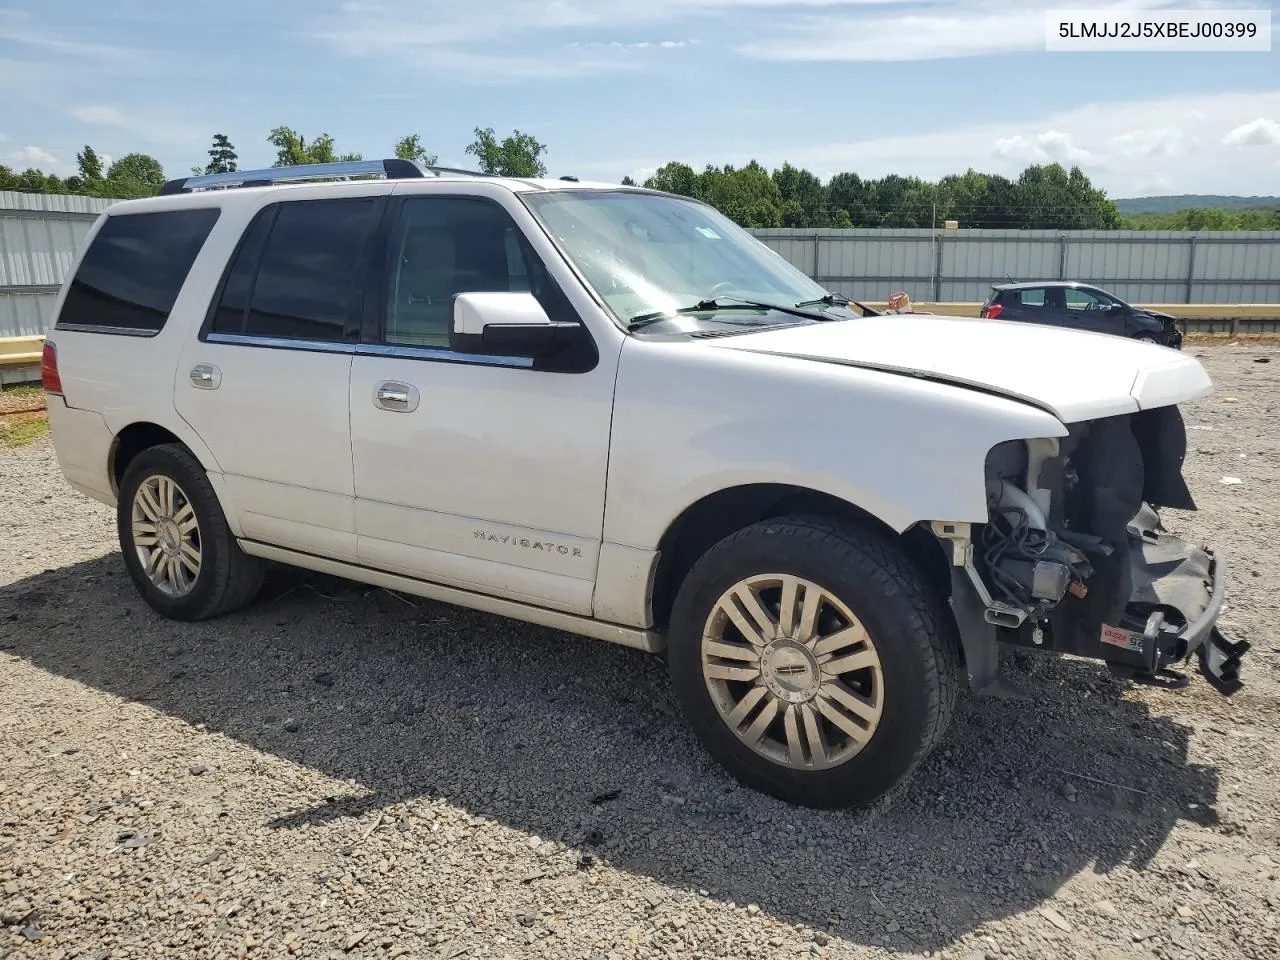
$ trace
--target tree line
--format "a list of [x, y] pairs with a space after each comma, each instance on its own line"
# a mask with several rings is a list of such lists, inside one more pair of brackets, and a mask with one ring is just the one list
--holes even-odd
[[[949, 220], [964, 228], [1087, 230], [1245, 230], [1280, 229], [1280, 210], [1184, 210], [1171, 213], [1122, 215], [1114, 202], [1076, 166], [1068, 170], [1059, 164], [1031, 164], [1015, 179], [971, 170], [932, 181], [894, 174], [867, 180], [852, 172], [838, 173], [825, 182], [811, 171], [787, 163], [771, 171], [754, 160], [744, 166], [708, 165], [699, 172], [683, 162], [669, 162], [644, 181], [644, 186], [695, 198], [714, 206], [741, 226], [752, 228], [943, 228]], [[167, 178], [159, 162], [147, 154], [130, 153], [106, 166], [91, 145], [77, 154], [77, 174], [64, 179], [32, 168], [19, 173], [0, 165], [0, 190], [126, 198], [155, 195]], [[481, 172], [514, 177], [545, 177], [547, 146], [532, 135], [518, 130], [501, 139], [492, 128], [477, 128], [465, 151]], [[360, 153], [339, 153], [333, 137], [324, 132], [310, 140], [294, 128], [278, 126], [265, 139], [276, 151], [275, 167], [364, 159]], [[192, 168], [191, 174], [236, 172], [240, 158], [226, 134], [214, 134], [205, 166]], [[394, 143], [393, 156], [431, 166], [439, 162], [418, 134], [408, 134]], [[629, 176], [621, 183], [636, 185]]]
[[[77, 155], [77, 173], [64, 178], [31, 167], [19, 173], [0, 163], [0, 190], [49, 194], [71, 194], [123, 199], [156, 195], [168, 178], [160, 162], [147, 154], [130, 153], [106, 166], [94, 147], [87, 145]], [[517, 130], [500, 140], [492, 128], [475, 128], [475, 137], [465, 153], [475, 156], [478, 169], [485, 173], [516, 177], [545, 177], [547, 147], [531, 135]], [[275, 167], [362, 160], [361, 153], [338, 153], [333, 136], [323, 133], [310, 140], [288, 126], [279, 126], [269, 132], [266, 141], [276, 149]], [[215, 133], [208, 153], [209, 159], [204, 166], [191, 168], [191, 175], [237, 172], [240, 161], [235, 147], [226, 134]], [[418, 133], [401, 137], [392, 148], [397, 158], [417, 161], [429, 166], [437, 164], [438, 156], [429, 152]]]

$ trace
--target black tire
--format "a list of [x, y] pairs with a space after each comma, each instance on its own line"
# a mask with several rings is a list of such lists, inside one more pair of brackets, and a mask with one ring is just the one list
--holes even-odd
[[[181, 621], [197, 621], [225, 614], [248, 605], [257, 595], [263, 583], [266, 565], [262, 560], [245, 554], [236, 542], [214, 490], [203, 468], [187, 448], [178, 444], [165, 444], [149, 448], [138, 454], [128, 466], [121, 481], [117, 503], [118, 536], [126, 567], [137, 589], [149, 606], [164, 617]], [[198, 521], [201, 557], [200, 568], [188, 593], [175, 597], [162, 592], [147, 575], [133, 539], [132, 514], [134, 498], [140, 485], [151, 476], [165, 476], [178, 484], [189, 500]]]
[[[890, 538], [851, 524], [818, 516], [793, 516], [756, 523], [720, 541], [695, 564], [677, 593], [668, 634], [668, 663], [675, 693], [692, 728], [712, 757], [745, 785], [792, 803], [819, 808], [865, 807], [889, 803], [905, 787], [911, 774], [942, 739], [953, 714], [958, 688], [958, 638], [936, 590], [930, 590], [912, 562]], [[840, 599], [863, 623], [879, 654], [883, 679], [883, 710], [877, 728], [861, 751], [837, 766], [822, 770], [800, 770], [769, 760], [746, 745], [723, 720], [712, 699], [702, 672], [701, 645], [704, 626], [719, 598], [736, 583], [749, 576], [777, 573], [812, 580]]]

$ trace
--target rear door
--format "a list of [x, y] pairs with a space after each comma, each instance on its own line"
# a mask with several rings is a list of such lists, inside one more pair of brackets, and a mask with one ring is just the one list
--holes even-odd
[[1054, 322], [1054, 316], [1049, 304], [1048, 291], [1043, 287], [1017, 288], [1004, 291], [1000, 301], [1004, 308], [1000, 318], [1040, 324], [1050, 324]]
[[233, 256], [198, 338], [192, 338], [183, 350], [175, 386], [176, 408], [211, 450], [223, 472], [246, 538], [337, 558], [355, 558], [354, 490], [348, 404], [350, 367], [359, 335], [368, 252], [390, 187], [369, 184], [364, 195], [303, 199], [268, 204], [256, 213]]

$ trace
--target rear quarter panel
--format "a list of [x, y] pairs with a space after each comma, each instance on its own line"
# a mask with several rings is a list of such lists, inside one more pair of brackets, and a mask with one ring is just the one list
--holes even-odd
[[[178, 414], [174, 402], [175, 377], [182, 373], [176, 366], [185, 340], [196, 337], [230, 249], [234, 248], [244, 221], [240, 211], [224, 209], [196, 258], [161, 332], [148, 336], [52, 329], [46, 338], [55, 345], [66, 406], [72, 410], [92, 412], [100, 418], [113, 438], [133, 423], [152, 423], [167, 429], [187, 445], [209, 473], [235, 531], [240, 526], [221, 482], [219, 466], [207, 447]], [[69, 449], [83, 443], [81, 432], [61, 428], [59, 420], [69, 424], [71, 417], [51, 419], [52, 440], [61, 460], [75, 464], [83, 474], [87, 451]], [[59, 316], [71, 282], [83, 256], [109, 214], [102, 215], [89, 232], [57, 297], [54, 316]], [[93, 489], [114, 491], [110, 462], [112, 446], [96, 465], [100, 475], [92, 484]], [[138, 209], [154, 206], [157, 201], [141, 201]], [[124, 203], [111, 209], [120, 212]]]

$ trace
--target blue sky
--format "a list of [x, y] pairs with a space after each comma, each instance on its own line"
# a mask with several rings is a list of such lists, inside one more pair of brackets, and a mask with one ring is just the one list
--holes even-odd
[[[72, 172], [76, 151], [87, 142], [110, 157], [136, 150], [155, 155], [173, 177], [204, 161], [212, 132], [229, 134], [245, 168], [273, 161], [266, 133], [277, 124], [334, 136], [340, 150], [386, 157], [399, 136], [416, 132], [444, 164], [470, 165], [464, 149], [475, 126], [529, 131], [548, 144], [550, 173], [611, 180], [644, 175], [665, 161], [798, 163], [825, 177], [844, 169], [872, 177], [898, 171], [932, 178], [969, 167], [1012, 175], [1033, 160], [1077, 163], [1114, 196], [1160, 193], [1280, 193], [1280, 45], [1268, 53], [1049, 53], [1044, 50], [1044, 9], [1083, 5], [1069, 0], [1045, 4], [1004, 0], [223, 0], [216, 4], [147, 0], [0, 0], [0, 163]], [[1152, 10], [1205, 7], [1272, 9], [1267, 3], [1136, 0], [1122, 5]], [[1093, 9], [1122, 4], [1093, 0]]]

